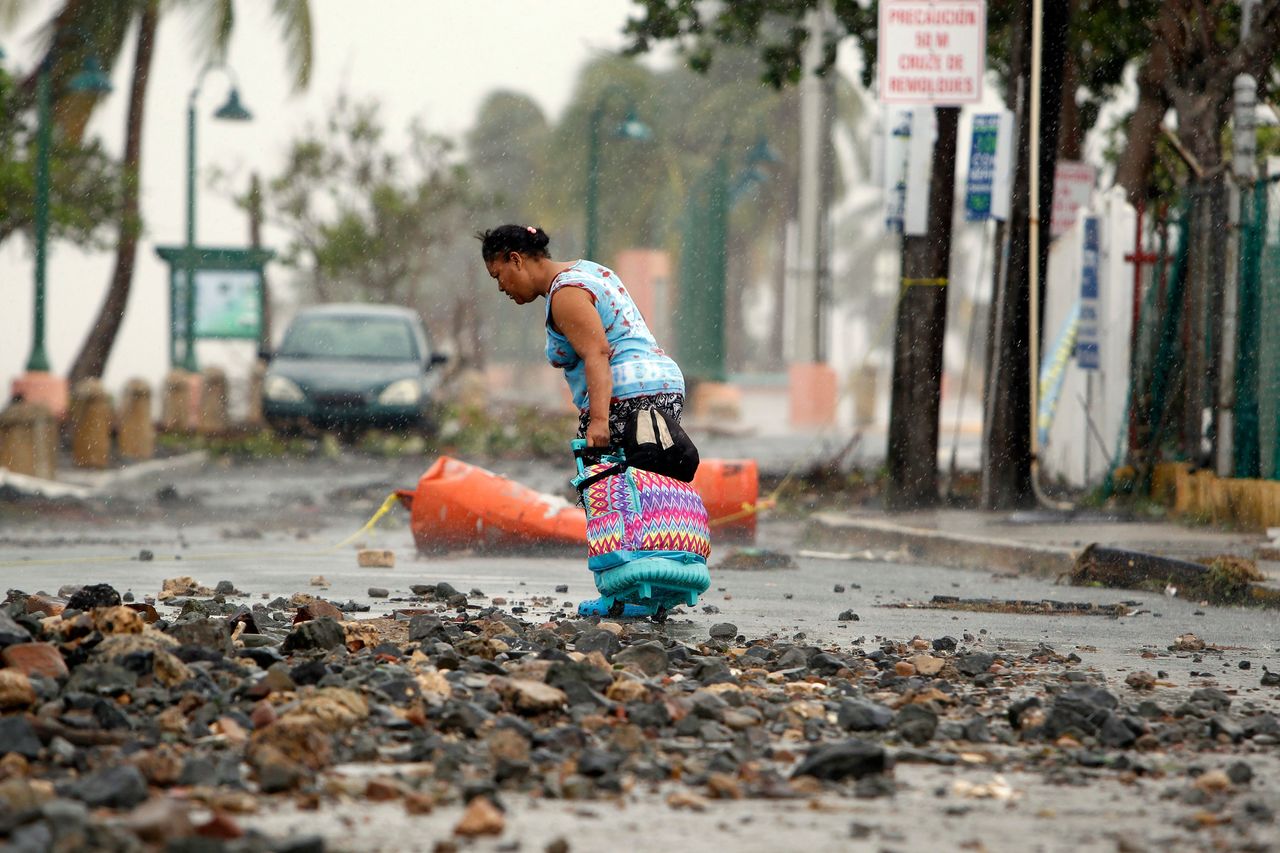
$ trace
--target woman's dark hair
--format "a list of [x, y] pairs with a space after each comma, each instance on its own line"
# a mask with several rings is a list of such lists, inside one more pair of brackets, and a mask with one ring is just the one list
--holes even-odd
[[512, 252], [516, 252], [527, 257], [550, 257], [548, 249], [550, 238], [540, 227], [513, 224], [504, 224], [493, 229], [477, 233], [476, 237], [482, 242], [482, 259], [487, 263]]

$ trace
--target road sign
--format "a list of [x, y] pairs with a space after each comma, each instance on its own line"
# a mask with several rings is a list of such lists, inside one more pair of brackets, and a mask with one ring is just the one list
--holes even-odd
[[965, 198], [965, 221], [984, 221], [991, 217], [992, 191], [995, 177], [1000, 118], [999, 114], [974, 115], [972, 124], [970, 153]]
[[888, 117], [885, 123], [884, 154], [885, 226], [888, 233], [899, 233], [903, 231], [907, 189], [907, 166], [911, 133], [912, 111], [908, 109], [888, 110]]
[[986, 0], [880, 0], [878, 55], [879, 97], [883, 103], [931, 105], [937, 106], [975, 103], [981, 100], [986, 48]]
[[[186, 248], [181, 246], [157, 247], [156, 252], [170, 266], [170, 353], [172, 363], [177, 364], [178, 343], [185, 340], [188, 299], [194, 298], [194, 337], [200, 339], [247, 340], [258, 341], [262, 333], [264, 268], [275, 252], [263, 249], [193, 247], [193, 256], [188, 264]], [[195, 284], [193, 297], [188, 287], [186, 270], [190, 267]]]
[[1076, 347], [1077, 365], [1084, 370], [1099, 370], [1099, 314], [1100, 308], [1099, 217], [1090, 215], [1083, 218], [1083, 236], [1081, 266], [1081, 290], [1079, 324], [1077, 332]]
[[1069, 230], [1075, 224], [1079, 209], [1088, 205], [1095, 184], [1096, 172], [1093, 166], [1083, 162], [1059, 160], [1056, 165], [1050, 233], [1051, 238], [1057, 237]]

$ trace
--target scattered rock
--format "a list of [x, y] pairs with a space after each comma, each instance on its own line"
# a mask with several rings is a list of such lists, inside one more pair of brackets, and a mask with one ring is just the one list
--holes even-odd
[[388, 549], [359, 549], [357, 553], [357, 565], [362, 568], [395, 568], [395, 551]]
[[20, 755], [28, 759], [34, 759], [39, 756], [41, 749], [41, 742], [30, 722], [24, 716], [5, 716], [0, 718], [0, 754], [13, 754]]
[[6, 647], [10, 645], [26, 643], [31, 640], [31, 633], [16, 621], [6, 610], [0, 609], [0, 647]]
[[505, 819], [501, 811], [486, 797], [478, 796], [471, 800], [458, 824], [453, 829], [455, 835], [470, 838], [488, 835], [501, 835], [505, 828]]
[[388, 589], [379, 587], [370, 587], [367, 591], [367, 595], [372, 598], [388, 598], [390, 593]]
[[914, 668], [916, 673], [923, 676], [930, 677], [937, 675], [942, 669], [945, 662], [941, 659], [927, 654], [917, 654], [907, 660]]
[[959, 657], [956, 662], [956, 669], [962, 674], [973, 677], [986, 673], [994, 663], [996, 658], [995, 654], [984, 652], [972, 652]]
[[613, 662], [618, 665], [631, 666], [639, 670], [646, 676], [653, 677], [665, 674], [669, 666], [669, 659], [667, 653], [659, 642], [648, 642], [626, 647], [613, 655]]
[[916, 746], [920, 746], [932, 739], [938, 727], [938, 717], [936, 713], [918, 704], [910, 704], [901, 708], [894, 717], [893, 725], [901, 737]]
[[793, 772], [791, 777], [809, 776], [828, 781], [837, 781], [848, 778], [859, 779], [866, 776], [885, 772], [888, 766], [888, 760], [884, 749], [877, 745], [857, 740], [851, 740], [843, 743], [828, 744], [812, 750]]
[[285, 638], [281, 648], [284, 653], [309, 650], [325, 650], [337, 648], [345, 643], [345, 631], [341, 624], [328, 616], [300, 623]]
[[1193, 633], [1187, 633], [1177, 637], [1172, 645], [1170, 646], [1170, 650], [1187, 652], [1202, 651], [1206, 648], [1205, 642]]
[[1153, 690], [1156, 685], [1156, 679], [1152, 674], [1144, 671], [1137, 671], [1131, 673], [1126, 677], [1125, 682], [1131, 689], [1142, 691], [1146, 691]]
[[709, 634], [711, 638], [723, 640], [733, 640], [738, 634], [738, 630], [737, 626], [731, 623], [716, 623], [710, 629]]
[[141, 772], [133, 765], [118, 765], [100, 770], [87, 776], [71, 785], [68, 790], [69, 795], [93, 808], [101, 807], [116, 808], [133, 808], [147, 799], [148, 795], [147, 783]]
[[113, 607], [122, 604], [120, 595], [114, 588], [107, 584], [95, 584], [83, 587], [68, 598], [67, 608], [85, 612], [101, 607]]
[[843, 729], [855, 731], [886, 730], [892, 725], [894, 714], [888, 707], [874, 702], [858, 699], [847, 699], [841, 703], [837, 715], [838, 723]]
[[8, 712], [27, 709], [36, 703], [37, 696], [28, 676], [23, 672], [13, 669], [1, 669], [0, 674], [0, 710]]
[[53, 644], [38, 642], [26, 642], [6, 646], [0, 654], [0, 658], [6, 667], [29, 676], [36, 675], [48, 678], [59, 679], [67, 677], [69, 673], [63, 656]]
[[841, 622], [860, 621], [860, 617], [852, 609], [848, 609], [841, 612], [837, 617], [837, 621]]
[[505, 698], [509, 700], [517, 711], [526, 714], [536, 714], [557, 709], [565, 705], [568, 700], [566, 693], [560, 689], [541, 682], [523, 679], [512, 679], [500, 688]]

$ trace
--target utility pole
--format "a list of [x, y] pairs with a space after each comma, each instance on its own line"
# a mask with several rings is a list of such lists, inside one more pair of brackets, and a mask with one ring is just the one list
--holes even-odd
[[[254, 250], [262, 248], [261, 232], [264, 218], [263, 207], [263, 196], [260, 177], [255, 170], [251, 175], [247, 203], [249, 218], [249, 245]], [[272, 338], [271, 296], [269, 285], [265, 269], [262, 275], [262, 308], [260, 338], [260, 351], [270, 351]]]
[[830, 0], [824, 0], [807, 14], [808, 37], [804, 48], [800, 97], [800, 146], [797, 241], [797, 261], [792, 272], [792, 295], [788, 305], [790, 341], [790, 420], [796, 426], [824, 425], [834, 416], [835, 374], [824, 362], [824, 300], [821, 292], [824, 278], [825, 241], [828, 181], [824, 181], [825, 165], [829, 159], [830, 124], [826, 117], [833, 107], [829, 97], [829, 82], [817, 74], [822, 65], [831, 16]]
[[937, 133], [930, 176], [927, 235], [904, 235], [902, 247], [902, 280], [897, 312], [888, 439], [889, 484], [886, 499], [889, 509], [910, 509], [935, 505], [939, 498], [937, 457], [940, 427], [941, 383], [949, 281], [959, 107], [936, 107]]
[[[1230, 242], [1227, 251], [1235, 260], [1225, 277], [1223, 310], [1221, 316], [1220, 363], [1216, 469], [1220, 476], [1258, 476], [1260, 472], [1257, 437], [1256, 351], [1236, 350], [1237, 337], [1252, 350], [1258, 342], [1258, 310], [1246, 317], [1241, 310], [1244, 295], [1241, 281], [1246, 261], [1241, 252], [1246, 217], [1241, 205], [1253, 203], [1257, 176], [1256, 148], [1257, 144], [1256, 125], [1257, 81], [1249, 74], [1239, 74], [1234, 81], [1232, 171], [1235, 178], [1235, 189], [1231, 197], [1231, 217], [1237, 239]], [[1240, 43], [1246, 42], [1251, 32], [1255, 0], [1241, 0]], [[1250, 215], [1248, 227], [1256, 229], [1259, 224]], [[1242, 428], [1235, 426], [1237, 417], [1243, 420]], [[1237, 384], [1237, 370], [1241, 373], [1241, 383]], [[1237, 328], [1242, 321], [1249, 328]], [[1250, 237], [1257, 239], [1256, 230]]]
[[[1007, 246], [996, 272], [991, 318], [992, 335], [985, 396], [987, 417], [984, 421], [982, 507], [1000, 510], [1033, 507], [1036, 499], [1032, 483], [1030, 362], [1031, 258], [1031, 228], [1038, 230], [1037, 281], [1042, 294], [1047, 264], [1064, 61], [1070, 20], [1070, 0], [1043, 0], [1043, 56], [1034, 56], [1031, 47], [1033, 4], [1025, 4], [1022, 19], [1014, 37], [1011, 67], [1014, 73], [1011, 83], [1017, 126], [1017, 153], [1009, 220], [1003, 228]], [[1038, 210], [1030, 210], [1030, 154], [1031, 116], [1029, 107], [1032, 65], [1041, 62], [1040, 81], [1041, 112], [1051, 119], [1041, 124], [1038, 163]]]
[[792, 362], [811, 363], [816, 360], [818, 349], [818, 313], [817, 290], [821, 219], [821, 135], [824, 91], [816, 72], [821, 62], [825, 5], [809, 12], [809, 32], [803, 55], [803, 78], [800, 85], [800, 140], [798, 226], [798, 262], [796, 266], [791, 318]]

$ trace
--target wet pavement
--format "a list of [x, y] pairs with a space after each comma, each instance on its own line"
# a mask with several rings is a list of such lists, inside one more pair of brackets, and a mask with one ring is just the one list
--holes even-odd
[[[710, 849], [953, 849], [1022, 850], [1265, 849], [1280, 843], [1274, 821], [1246, 818], [1247, 808], [1209, 808], [1184, 795], [1198, 774], [1244, 756], [1256, 777], [1246, 789], [1259, 816], [1280, 809], [1280, 755], [1274, 742], [1233, 744], [1189, 746], [1181, 743], [1146, 757], [1146, 772], [1096, 772], [1068, 761], [1050, 771], [1028, 760], [1025, 747], [956, 746], [957, 767], [898, 751], [891, 795], [802, 787], [800, 798], [727, 800], [680, 805], [677, 782], [650, 780], [577, 800], [521, 791], [504, 792], [506, 831], [497, 838], [473, 842], [479, 849], [543, 849], [562, 837], [575, 849], [594, 849], [626, 833], [628, 847]], [[19, 503], [0, 510], [0, 566], [8, 588], [55, 593], [66, 584], [106, 583], [141, 600], [160, 591], [164, 579], [186, 574], [211, 587], [227, 580], [253, 603], [302, 592], [370, 607], [364, 619], [423, 604], [411, 586], [448, 582], [482, 608], [504, 599], [500, 609], [536, 623], [558, 617], [569, 622], [575, 603], [593, 592], [581, 557], [569, 552], [531, 556], [471, 554], [417, 555], [404, 512], [398, 510], [361, 544], [395, 551], [395, 569], [357, 568], [353, 547], [329, 548], [361, 526], [392, 488], [411, 487], [425, 466], [421, 460], [345, 456], [336, 459], [213, 464], [201, 471], [141, 479], [92, 502]], [[758, 545], [794, 556], [793, 568], [723, 571], [715, 567], [734, 547], [720, 543], [713, 558], [713, 586], [698, 609], [676, 614], [657, 632], [664, 642], [696, 648], [723, 622], [749, 642], [837, 649], [851, 661], [914, 638], [956, 637], [965, 650], [1022, 660], [1047, 647], [1069, 663], [1054, 665], [1035, 684], [1102, 684], [1126, 704], [1144, 698], [1124, 682], [1135, 671], [1159, 673], [1155, 698], [1167, 709], [1209, 687], [1233, 697], [1233, 713], [1280, 712], [1280, 688], [1260, 685], [1264, 668], [1280, 670], [1280, 616], [1270, 611], [1207, 607], [1153, 593], [1063, 586], [1032, 578], [915, 564], [898, 554], [864, 554], [850, 560], [801, 555], [799, 522], [764, 521]], [[355, 778], [317, 813], [282, 798], [239, 820], [275, 836], [321, 831], [332, 849], [430, 849], [458, 823], [465, 804], [444, 800], [428, 814], [408, 816], [400, 803], [371, 803], [356, 794], [370, 765], [339, 763], [330, 779]], [[937, 596], [1126, 604], [1123, 617], [950, 611], [913, 607]], [[564, 474], [548, 463], [508, 462], [490, 466], [540, 489], [562, 489]], [[1175, 638], [1193, 631], [1210, 646], [1205, 652], [1171, 651]], [[993, 700], [998, 708], [1039, 688], [1020, 681]], [[388, 589], [388, 598], [370, 598], [369, 587]]]

